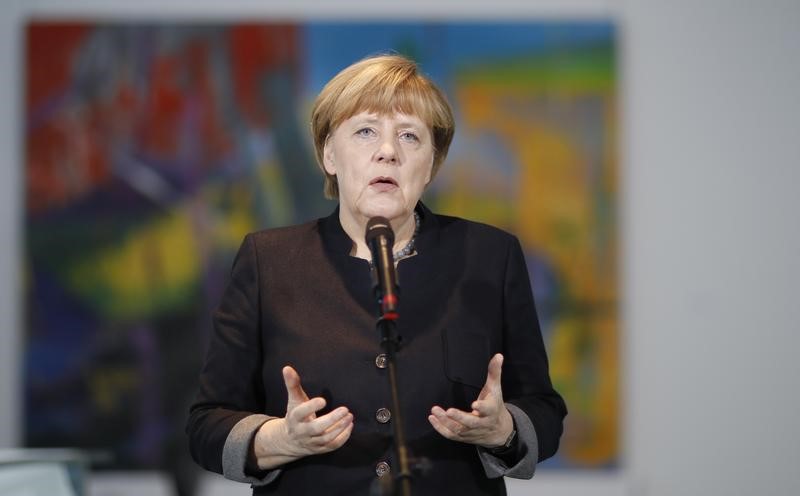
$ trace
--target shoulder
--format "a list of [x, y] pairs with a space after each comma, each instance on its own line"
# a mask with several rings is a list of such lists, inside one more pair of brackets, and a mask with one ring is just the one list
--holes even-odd
[[308, 240], [318, 236], [318, 221], [314, 220], [302, 224], [264, 229], [251, 233], [246, 236], [245, 243], [248, 239], [253, 243], [255, 250], [269, 250], [277, 248], [282, 248], [297, 247]]
[[320, 244], [318, 232], [317, 221], [312, 221], [301, 224], [282, 227], [269, 228], [249, 233], [245, 236], [235, 260], [261, 266], [258, 260], [270, 260], [272, 265], [278, 261], [282, 263], [291, 264], [309, 256], [309, 249], [316, 253], [316, 246]]
[[500, 247], [507, 247], [518, 243], [517, 237], [513, 234], [497, 227], [483, 223], [469, 220], [453, 216], [434, 214], [440, 229], [442, 238], [446, 241], [450, 239], [463, 241], [472, 244]]
[[511, 259], [515, 259], [523, 255], [520, 243], [515, 235], [497, 227], [483, 223], [445, 215], [435, 215], [439, 233], [438, 239], [439, 249], [442, 253], [456, 254], [464, 258], [464, 262], [471, 267], [480, 267], [491, 272], [504, 269]]

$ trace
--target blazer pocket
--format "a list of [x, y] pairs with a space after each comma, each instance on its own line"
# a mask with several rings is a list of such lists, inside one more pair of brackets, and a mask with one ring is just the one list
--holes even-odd
[[482, 333], [462, 327], [449, 327], [444, 329], [443, 336], [444, 362], [446, 376], [449, 380], [481, 389], [485, 382], [490, 354], [488, 337]]

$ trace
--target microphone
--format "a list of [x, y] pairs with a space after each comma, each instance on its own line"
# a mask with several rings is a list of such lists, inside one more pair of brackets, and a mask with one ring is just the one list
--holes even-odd
[[370, 219], [366, 225], [365, 241], [371, 252], [374, 272], [377, 276], [375, 282], [374, 290], [377, 297], [382, 318], [395, 321], [398, 317], [398, 289], [393, 254], [394, 233], [389, 222], [386, 218], [378, 216]]

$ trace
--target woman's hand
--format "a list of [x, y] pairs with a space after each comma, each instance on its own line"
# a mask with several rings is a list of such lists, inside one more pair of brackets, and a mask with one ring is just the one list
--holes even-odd
[[451, 408], [446, 411], [439, 406], [434, 406], [428, 418], [434, 429], [447, 439], [478, 445], [487, 448], [499, 447], [505, 443], [513, 429], [513, 418], [504, 404], [501, 383], [501, 375], [503, 359], [503, 354], [495, 354], [489, 362], [487, 379], [476, 401], [471, 404], [472, 412], [467, 412]]
[[346, 407], [339, 407], [325, 415], [318, 417], [315, 413], [326, 406], [325, 398], [317, 397], [310, 399], [302, 388], [299, 375], [291, 366], [285, 366], [282, 372], [288, 395], [287, 409], [285, 417], [267, 421], [256, 434], [253, 445], [259, 469], [271, 469], [309, 455], [325, 453], [340, 448], [349, 438], [353, 428], [353, 416]]

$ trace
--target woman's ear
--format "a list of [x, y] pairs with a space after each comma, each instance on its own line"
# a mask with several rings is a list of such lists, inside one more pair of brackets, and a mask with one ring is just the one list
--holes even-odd
[[333, 158], [333, 152], [331, 142], [331, 137], [330, 135], [326, 138], [323, 150], [323, 165], [326, 172], [331, 175], [336, 175], [336, 169]]
[[425, 185], [426, 189], [427, 187], [430, 183], [432, 179], [433, 173], [433, 163], [435, 159], [433, 158], [432, 157], [431, 163], [427, 170], [427, 176], [425, 181]]

